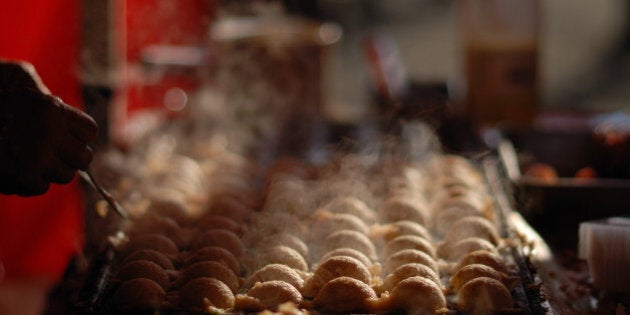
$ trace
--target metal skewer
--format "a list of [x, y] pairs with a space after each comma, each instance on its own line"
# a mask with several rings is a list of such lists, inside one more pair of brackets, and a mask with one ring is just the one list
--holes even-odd
[[94, 177], [89, 170], [80, 170], [79, 173], [86, 182], [90, 183], [93, 188], [100, 194], [111, 208], [120, 216], [125, 219], [129, 217], [129, 215], [127, 211], [112, 197], [110, 193], [99, 184], [97, 182]]

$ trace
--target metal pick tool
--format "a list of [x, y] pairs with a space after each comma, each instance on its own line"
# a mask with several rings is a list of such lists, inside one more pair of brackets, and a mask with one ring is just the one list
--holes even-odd
[[91, 185], [104, 199], [111, 208], [120, 216], [125, 219], [129, 217], [128, 212], [112, 197], [110, 193], [99, 184], [89, 170], [80, 170], [79, 173], [84, 180], [91, 184]]

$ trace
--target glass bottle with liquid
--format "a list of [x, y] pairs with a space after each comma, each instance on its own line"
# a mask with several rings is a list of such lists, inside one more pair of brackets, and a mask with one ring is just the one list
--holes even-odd
[[535, 118], [539, 104], [539, 74], [538, 70], [539, 60], [538, 46], [539, 24], [539, 7], [538, 0], [458, 0], [458, 13], [461, 41], [463, 72], [466, 92], [465, 101], [466, 112], [474, 124], [480, 126], [502, 124], [517, 127], [529, 127]]

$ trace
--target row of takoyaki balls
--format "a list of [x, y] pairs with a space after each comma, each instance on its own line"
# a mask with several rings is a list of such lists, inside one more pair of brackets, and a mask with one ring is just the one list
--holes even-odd
[[[461, 164], [462, 171], [454, 171], [450, 168], [439, 176], [438, 186], [428, 191], [421, 181], [426, 175], [413, 167], [405, 167], [400, 175], [389, 173], [380, 197], [381, 201], [377, 211], [356, 197], [342, 195], [318, 201], [323, 205], [303, 211], [294, 208], [311, 204], [301, 199], [305, 192], [316, 194], [317, 186], [291, 181], [279, 181], [272, 184], [285, 188], [285, 194], [275, 193], [267, 198], [268, 204], [262, 214], [258, 215], [251, 239], [281, 239], [286, 242], [274, 242], [276, 249], [253, 241], [251, 251], [256, 262], [248, 270], [261, 285], [272, 292], [275, 286], [281, 291], [291, 290], [294, 304], [327, 312], [386, 312], [398, 310], [428, 314], [446, 312], [451, 308], [476, 313], [512, 310], [513, 306], [510, 292], [517, 278], [507, 276], [510, 270], [499, 250], [501, 239], [493, 221], [491, 200], [485, 191], [481, 177], [467, 161], [450, 156], [440, 163]], [[267, 300], [248, 310], [274, 309], [278, 308], [277, 300]], [[264, 253], [278, 251], [277, 246], [284, 246], [283, 255], [273, 257]], [[318, 185], [329, 185], [325, 178], [318, 178]], [[470, 172], [474, 178], [458, 178]], [[292, 270], [298, 269], [299, 273], [288, 277]], [[294, 281], [300, 274], [305, 281]]]
[[480, 173], [466, 160], [460, 157], [439, 155], [428, 163], [418, 165], [396, 164], [367, 168], [338, 169], [315, 176], [309, 167], [295, 162], [276, 169], [269, 175], [267, 184], [263, 189], [264, 203], [257, 207], [255, 194], [242, 178], [231, 177], [229, 188], [213, 195], [209, 211], [201, 217], [193, 219], [161, 204], [134, 223], [128, 232], [129, 242], [122, 246], [113, 270], [112, 305], [118, 309], [165, 308], [206, 312], [221, 311], [278, 311], [281, 307], [339, 313], [360, 312], [384, 313], [398, 311], [421, 314], [446, 313], [453, 309], [478, 314], [512, 310], [514, 306], [510, 292], [517, 283], [509, 263], [501, 253], [503, 242], [494, 223], [494, 209]]
[[188, 311], [203, 311], [232, 309], [234, 305], [234, 296], [243, 284], [241, 261], [245, 255], [245, 248], [242, 239], [247, 227], [245, 221], [255, 209], [257, 200], [253, 175], [244, 168], [242, 160], [232, 158], [226, 161], [215, 161], [214, 172], [206, 192], [208, 201], [204, 212], [191, 211], [189, 204], [166, 196], [151, 196], [144, 210], [124, 227], [125, 237], [116, 241], [116, 256], [111, 268], [112, 276], [106, 296], [105, 307], [115, 312], [132, 312], [155, 309], [174, 309]]

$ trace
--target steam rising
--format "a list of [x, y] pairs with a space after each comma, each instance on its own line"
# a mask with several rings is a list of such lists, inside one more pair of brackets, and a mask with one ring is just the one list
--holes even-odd
[[[470, 161], [460, 156], [444, 154], [432, 130], [422, 123], [404, 124], [401, 137], [383, 137], [364, 147], [353, 147], [351, 153], [311, 142], [309, 131], [318, 112], [320, 85], [317, 49], [296, 45], [269, 46], [256, 40], [228, 41], [222, 46], [229, 58], [222, 59], [217, 70], [217, 86], [206, 86], [188, 99], [183, 118], [141, 138], [125, 153], [110, 151], [98, 158], [99, 171], [136, 220], [123, 226], [131, 244], [145, 232], [168, 233], [178, 247], [169, 251], [169, 257], [184, 263], [183, 269], [203, 262], [198, 261], [209, 247], [222, 248], [240, 262], [238, 266], [222, 266], [245, 281], [231, 281], [225, 296], [242, 302], [243, 295], [261, 287], [251, 277], [268, 277], [260, 271], [267, 266], [277, 264], [290, 267], [296, 274], [274, 270], [270, 274], [284, 277], [311, 290], [302, 297], [313, 298], [329, 283], [354, 284], [356, 279], [372, 301], [362, 305], [368, 308], [380, 303], [387, 308], [389, 295], [374, 291], [390, 273], [405, 264], [419, 264], [442, 276], [449, 275], [451, 265], [474, 250], [484, 249], [497, 254], [500, 240], [489, 241], [472, 231], [463, 239], [443, 239], [456, 220], [465, 217], [479, 217], [494, 226], [494, 209], [481, 174]], [[181, 273], [173, 290], [189, 287], [185, 282], [211, 287], [196, 276]], [[302, 155], [305, 144], [311, 150], [326, 151], [327, 160], [310, 160]], [[438, 283], [421, 281], [410, 285], [427, 285], [440, 298], [444, 298]], [[203, 296], [181, 298], [180, 307], [202, 303]], [[492, 231], [478, 230], [492, 236]], [[172, 219], [166, 223], [160, 216]], [[291, 158], [283, 153], [296, 153]]]

